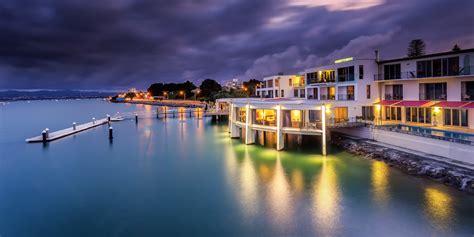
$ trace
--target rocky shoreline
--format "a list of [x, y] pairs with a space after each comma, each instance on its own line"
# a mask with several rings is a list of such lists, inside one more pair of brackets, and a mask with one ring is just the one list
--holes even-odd
[[357, 139], [334, 133], [332, 136], [332, 143], [346, 150], [351, 153], [362, 156], [366, 158], [384, 161], [389, 165], [397, 168], [406, 173], [417, 176], [426, 177], [456, 188], [471, 194], [474, 194], [474, 171], [470, 169], [453, 165], [440, 161], [427, 159], [418, 155], [413, 154], [395, 149], [369, 143], [370, 140], [364, 139]]

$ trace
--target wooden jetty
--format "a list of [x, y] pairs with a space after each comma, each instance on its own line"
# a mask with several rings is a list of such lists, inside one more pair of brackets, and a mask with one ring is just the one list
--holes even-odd
[[[71, 135], [90, 129], [98, 126], [106, 124], [109, 122], [109, 117], [97, 120], [94, 119], [93, 121], [86, 123], [78, 125], [73, 124], [73, 127], [68, 128], [56, 131], [55, 132], [43, 131], [42, 135], [26, 139], [26, 142], [30, 143], [41, 142], [48, 142], [62, 138]], [[117, 118], [110, 118], [110, 121], [120, 121], [123, 119]]]

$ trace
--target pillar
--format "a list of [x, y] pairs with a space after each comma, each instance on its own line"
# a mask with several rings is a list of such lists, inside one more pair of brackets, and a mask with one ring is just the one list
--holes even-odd
[[279, 104], [277, 107], [277, 119], [276, 123], [277, 127], [276, 136], [277, 134], [277, 150], [279, 150], [279, 151], [284, 149], [284, 137], [282, 131], [282, 118], [281, 107]]
[[322, 140], [321, 138], [322, 144], [322, 155], [325, 156], [326, 156], [327, 153], [326, 148], [326, 114], [325, 105], [322, 105], [321, 107], [321, 111], [322, 129]]
[[232, 116], [230, 120], [230, 134], [231, 138], [239, 138], [240, 136], [239, 126], [235, 125], [236, 115], [234, 106], [232, 106]]
[[252, 123], [252, 115], [250, 110], [250, 106], [251, 105], [247, 104], [246, 109], [246, 125], [245, 144], [254, 144], [255, 142], [255, 132], [250, 126]]

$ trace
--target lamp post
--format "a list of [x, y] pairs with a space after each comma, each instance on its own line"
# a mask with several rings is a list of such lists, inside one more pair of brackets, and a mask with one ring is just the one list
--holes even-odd
[[183, 91], [178, 92], [181, 94], [179, 95], [183, 95], [183, 99], [186, 100], [186, 93]]
[[168, 92], [164, 91], [163, 94], [163, 95], [167, 100], [168, 98]]

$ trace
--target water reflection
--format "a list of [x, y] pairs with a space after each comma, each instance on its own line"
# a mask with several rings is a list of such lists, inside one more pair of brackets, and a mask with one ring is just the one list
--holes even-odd
[[341, 196], [339, 188], [338, 180], [333, 161], [328, 158], [321, 158], [323, 159], [320, 173], [318, 178], [315, 183], [313, 201], [314, 217], [317, 228], [316, 230], [324, 236], [333, 236], [337, 235], [337, 231], [339, 224], [341, 211], [340, 202]]
[[250, 157], [247, 146], [245, 146], [244, 160], [241, 165], [239, 182], [241, 197], [240, 199], [243, 207], [244, 215], [248, 218], [255, 216], [258, 212], [259, 205], [258, 204], [258, 192], [257, 179], [257, 175], [255, 171], [252, 159]]
[[371, 176], [373, 193], [375, 202], [381, 207], [386, 207], [389, 200], [389, 186], [388, 182], [389, 172], [389, 166], [381, 161], [372, 161]]
[[286, 232], [289, 225], [288, 225], [292, 220], [293, 213], [293, 208], [291, 192], [290, 187], [281, 162], [280, 156], [281, 152], [276, 152], [277, 159], [273, 175], [268, 186], [268, 203], [270, 207], [271, 214], [271, 218], [276, 226], [286, 228]]
[[304, 179], [302, 171], [298, 169], [293, 169], [293, 170], [291, 174], [291, 179], [293, 188], [297, 194], [299, 194], [303, 192], [304, 188]]
[[431, 187], [427, 187], [424, 192], [425, 200], [425, 211], [427, 215], [433, 226], [439, 230], [444, 231], [448, 230], [452, 223], [453, 215], [453, 206], [452, 199], [449, 194], [438, 189]]

